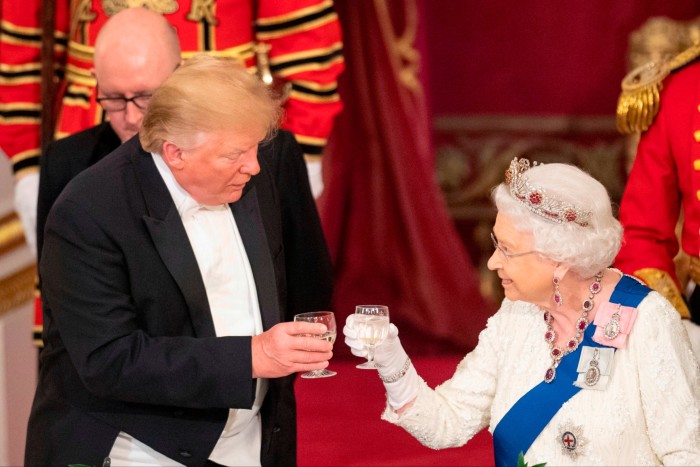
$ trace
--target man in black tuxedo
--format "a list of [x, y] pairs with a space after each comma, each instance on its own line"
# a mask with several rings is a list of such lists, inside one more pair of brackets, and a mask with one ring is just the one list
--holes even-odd
[[270, 138], [279, 120], [280, 108], [257, 79], [231, 60], [197, 56], [175, 71], [151, 97], [140, 134], [70, 181], [50, 211], [46, 224], [40, 268], [44, 306], [44, 341], [38, 386], [28, 426], [26, 465], [100, 464], [109, 456], [113, 465], [294, 465], [297, 459], [293, 373], [327, 367], [333, 345], [311, 335], [324, 333], [325, 325], [289, 321], [294, 313], [327, 308], [330, 300], [330, 263], [300, 150], [292, 135], [283, 131]]

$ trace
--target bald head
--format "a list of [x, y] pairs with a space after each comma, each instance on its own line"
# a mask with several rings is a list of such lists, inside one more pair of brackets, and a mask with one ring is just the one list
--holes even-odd
[[165, 55], [174, 67], [180, 60], [180, 48], [179, 41], [176, 31], [161, 14], [144, 8], [128, 8], [116, 14], [107, 21], [96, 38], [94, 60], [97, 71], [104, 61], [109, 61], [112, 55], [128, 55], [134, 60], [139, 60], [143, 61], [156, 55]]
[[[107, 21], [98, 35], [95, 45], [93, 73], [97, 81], [98, 97], [129, 99], [136, 96], [150, 96], [178, 66], [181, 60], [179, 41], [175, 30], [161, 14], [142, 8], [130, 8], [121, 11]], [[123, 142], [135, 135], [140, 129], [144, 109], [139, 107], [141, 100], [128, 102], [123, 110], [111, 110], [107, 112], [112, 127]]]

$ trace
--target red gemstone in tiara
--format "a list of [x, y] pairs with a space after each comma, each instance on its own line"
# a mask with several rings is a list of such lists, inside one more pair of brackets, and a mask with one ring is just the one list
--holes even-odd
[[529, 195], [528, 199], [531, 204], [538, 205], [542, 202], [543, 198], [542, 194], [538, 192], [534, 192]]
[[[590, 211], [579, 209], [575, 206], [560, 200], [553, 196], [549, 195], [540, 187], [530, 184], [525, 172], [531, 168], [529, 160], [515, 157], [511, 163], [505, 174], [505, 184], [509, 187], [511, 195], [530, 210], [543, 218], [556, 223], [574, 223], [583, 227], [588, 226], [591, 215]], [[532, 166], [538, 165], [535, 161]]]

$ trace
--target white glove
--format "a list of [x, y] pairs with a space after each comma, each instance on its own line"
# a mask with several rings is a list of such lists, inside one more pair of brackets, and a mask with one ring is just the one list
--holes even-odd
[[697, 360], [700, 361], [700, 326], [694, 323], [689, 319], [683, 319], [681, 320], [685, 327], [688, 334], [693, 352]]
[[313, 197], [316, 199], [320, 196], [323, 191], [324, 187], [322, 169], [322, 160], [306, 160], [306, 164], [308, 175], [310, 185]]
[[[395, 409], [399, 409], [416, 398], [420, 386], [421, 380], [402, 346], [398, 337], [398, 329], [392, 322], [387, 338], [375, 347], [374, 361], [378, 368], [378, 372], [386, 389], [388, 402]], [[368, 352], [363, 341], [359, 338], [360, 326], [352, 313], [347, 318], [343, 332], [345, 336], [345, 342], [350, 348], [353, 355], [360, 357], [366, 357]]]
[[36, 220], [39, 185], [39, 173], [35, 172], [24, 175], [15, 182], [14, 199], [14, 208], [18, 216], [23, 227], [26, 241], [33, 255], [36, 257], [37, 252], [36, 239]]

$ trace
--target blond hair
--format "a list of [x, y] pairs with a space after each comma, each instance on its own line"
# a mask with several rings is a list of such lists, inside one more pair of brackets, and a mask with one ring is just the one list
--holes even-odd
[[190, 149], [197, 144], [199, 134], [221, 131], [230, 131], [253, 135], [259, 134], [261, 139], [271, 137], [278, 127], [282, 112], [280, 103], [260, 80], [251, 74], [235, 59], [199, 54], [188, 60], [171, 75], [154, 93], [144, 117], [139, 137], [142, 147], [147, 151], [160, 153], [165, 140], [184, 148]]

